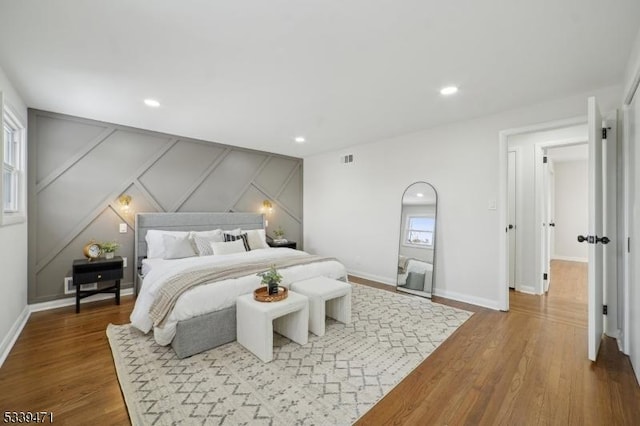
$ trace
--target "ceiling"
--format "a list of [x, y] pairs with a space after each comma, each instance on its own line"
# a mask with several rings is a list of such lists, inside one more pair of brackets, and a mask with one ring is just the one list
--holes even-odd
[[[437, 1], [433, 0], [372, 1], [228, 0], [120, 0], [98, 1], [72, 0], [0, 0], [0, 65], [30, 107], [300, 157], [374, 141], [610, 85], [621, 84], [625, 66], [640, 23], [639, 0], [484, 0]], [[446, 98], [439, 94], [440, 87], [451, 84], [460, 86], [459, 94]], [[145, 98], [157, 99], [162, 106], [153, 110], [142, 103]], [[308, 141], [298, 145], [292, 140], [301, 135]]]

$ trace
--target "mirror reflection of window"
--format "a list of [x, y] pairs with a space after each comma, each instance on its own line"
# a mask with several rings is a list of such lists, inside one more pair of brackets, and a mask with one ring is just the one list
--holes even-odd
[[406, 221], [407, 227], [405, 234], [405, 244], [408, 245], [418, 247], [433, 247], [433, 233], [435, 225], [435, 218], [423, 216], [409, 216]]

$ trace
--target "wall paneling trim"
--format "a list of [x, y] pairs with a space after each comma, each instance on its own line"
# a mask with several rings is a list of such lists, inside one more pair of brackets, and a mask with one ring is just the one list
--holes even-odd
[[[134, 212], [258, 212], [265, 198], [273, 202], [274, 210], [267, 218], [269, 222], [268, 235], [280, 225], [285, 231], [285, 237], [302, 245], [302, 187], [303, 165], [302, 159], [170, 135], [76, 117], [31, 109], [29, 113], [28, 151], [29, 165], [28, 201], [29, 263], [28, 302], [35, 303], [64, 298], [64, 278], [71, 275], [71, 266], [73, 259], [82, 257], [82, 247], [90, 240], [119, 242], [121, 246], [117, 254], [129, 258], [122, 287], [129, 287], [133, 284]], [[122, 193], [132, 196], [130, 213], [123, 212], [117, 200]], [[127, 223], [128, 233], [119, 233], [120, 223]]]

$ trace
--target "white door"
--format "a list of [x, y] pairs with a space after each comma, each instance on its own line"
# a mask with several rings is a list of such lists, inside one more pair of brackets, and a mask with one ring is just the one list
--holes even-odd
[[545, 284], [545, 292], [548, 292], [551, 282], [553, 278], [551, 274], [551, 260], [555, 251], [555, 173], [554, 169], [555, 165], [553, 161], [549, 160], [548, 167], [548, 177], [547, 210], [547, 268], [548, 278]]
[[603, 193], [602, 128], [602, 117], [595, 98], [591, 96], [588, 100], [588, 144], [589, 148], [588, 171], [589, 178], [588, 201], [588, 227], [589, 234], [586, 241], [589, 245], [588, 254], [589, 265], [588, 270], [588, 356], [590, 360], [595, 361], [597, 356], [603, 332], [603, 290], [604, 286], [603, 263], [603, 247], [599, 239], [603, 237]]
[[549, 290], [550, 276], [551, 234], [550, 236], [551, 225], [550, 207], [551, 193], [550, 184], [551, 164], [548, 158], [546, 149], [543, 149], [543, 156], [544, 161], [543, 166], [543, 209], [542, 240], [542, 254], [543, 286], [544, 293]]
[[507, 229], [508, 235], [509, 265], [509, 288], [515, 289], [516, 271], [516, 151], [508, 151], [508, 158], [508, 225]]

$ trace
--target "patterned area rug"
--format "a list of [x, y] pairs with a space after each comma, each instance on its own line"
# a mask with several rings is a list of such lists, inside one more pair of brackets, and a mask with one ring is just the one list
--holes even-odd
[[280, 425], [306, 424], [349, 425], [359, 418], [406, 376], [465, 321], [470, 317], [471, 313], [431, 302], [427, 299], [399, 294], [354, 284], [352, 299], [352, 324], [346, 325], [327, 319], [326, 335], [320, 338], [310, 333], [308, 344], [301, 346], [279, 335], [274, 334], [274, 361], [265, 364], [236, 342], [181, 360], [177, 358], [171, 348], [159, 346], [153, 341], [152, 334], [144, 335], [129, 325], [108, 325], [107, 332], [122, 389], [133, 425], [167, 425], [171, 424]]

